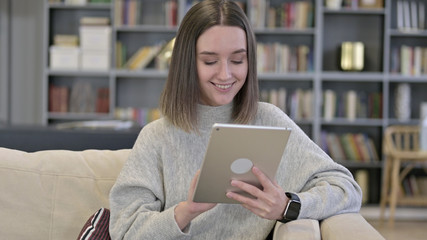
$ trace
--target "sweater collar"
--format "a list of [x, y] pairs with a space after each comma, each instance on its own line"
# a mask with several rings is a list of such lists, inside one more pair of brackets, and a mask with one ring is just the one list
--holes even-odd
[[199, 130], [203, 131], [206, 130], [210, 130], [213, 124], [216, 123], [231, 123], [232, 121], [232, 115], [233, 103], [228, 103], [230, 104], [219, 106], [211, 106], [199, 104], [197, 109], [198, 121]]

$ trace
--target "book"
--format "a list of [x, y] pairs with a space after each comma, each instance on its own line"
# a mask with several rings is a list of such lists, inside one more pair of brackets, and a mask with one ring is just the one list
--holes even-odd
[[165, 70], [169, 68], [172, 54], [173, 49], [175, 42], [175, 38], [173, 38], [166, 44], [165, 44], [155, 58], [155, 66], [157, 70]]
[[410, 9], [411, 13], [410, 12], [411, 22], [411, 29], [416, 30], [418, 29], [418, 17], [417, 2], [413, 1], [411, 1]]
[[273, 89], [270, 90], [269, 102], [274, 105], [277, 106], [279, 105], [278, 92], [277, 90], [273, 88]]
[[298, 67], [297, 65], [298, 72], [306, 72], [308, 69], [308, 57], [310, 50], [308, 46], [304, 45], [301, 45], [297, 47], [297, 51]]
[[356, 143], [356, 145], [358, 149], [360, 157], [360, 160], [363, 162], [371, 162], [371, 158], [369, 152], [369, 150], [367, 144], [367, 136], [361, 133], [357, 133], [352, 135]]
[[287, 92], [285, 88], [281, 87], [280, 89], [279, 87], [278, 94], [278, 106], [282, 111], [286, 113], [287, 112], [286, 108], [287, 100]]
[[77, 47], [79, 44], [79, 39], [77, 35], [67, 34], [55, 34], [54, 37], [54, 46], [70, 46]]
[[357, 107], [357, 95], [356, 91], [352, 90], [349, 91], [348, 90], [345, 96], [346, 110], [346, 117], [349, 121], [353, 121], [356, 119]]
[[111, 20], [107, 17], [97, 17], [85, 16], [80, 19], [80, 25], [99, 26], [109, 25], [110, 21]]
[[413, 70], [412, 72], [414, 76], [419, 76], [421, 75], [422, 61], [422, 47], [418, 46], [414, 46], [416, 47], [413, 47], [413, 64], [412, 68]]
[[410, 30], [411, 28], [411, 24], [410, 7], [409, 2], [405, 0], [405, 1], [402, 2], [403, 12], [403, 18], [404, 30]]
[[362, 204], [366, 204], [368, 202], [369, 198], [369, 175], [367, 170], [358, 170], [355, 172], [355, 176], [354, 176], [356, 181], [360, 187], [362, 191]]
[[425, 3], [422, 1], [417, 2], [419, 3], [418, 10], [419, 10], [418, 15], [419, 17], [418, 22], [418, 26], [420, 30], [422, 30], [426, 29], [425, 22]]
[[347, 134], [343, 134], [339, 136], [341, 143], [342, 146], [346, 157], [345, 160], [354, 161], [356, 160], [356, 157], [353, 151], [353, 149], [352, 144], [348, 141]]
[[95, 111], [98, 113], [108, 113], [109, 111], [109, 100], [110, 102], [109, 95], [109, 88], [107, 87], [97, 88], [96, 108]]
[[176, 0], [170, 0], [165, 3], [165, 22], [167, 26], [177, 26], [177, 17], [178, 5]]
[[312, 119], [314, 110], [313, 109], [313, 91], [310, 89], [308, 89], [303, 92], [302, 101], [301, 105], [302, 119]]
[[398, 0], [397, 3], [397, 29], [399, 30], [403, 30], [405, 29], [404, 20], [404, 13], [402, 0]]
[[372, 162], [378, 162], [379, 160], [379, 156], [373, 140], [371, 138], [367, 138], [367, 144], [368, 148], [371, 158]]
[[248, 7], [249, 11], [248, 16], [251, 23], [254, 28], [264, 28], [266, 25], [266, 19], [267, 9], [269, 9], [268, 2], [264, 0], [251, 0], [249, 1], [248, 2], [249, 6]]
[[344, 134], [345, 142], [350, 145], [351, 151], [351, 158], [349, 159], [359, 162], [363, 162], [362, 159], [362, 157], [358, 144], [355, 139], [354, 134], [350, 133], [346, 133], [348, 134]]
[[319, 145], [322, 150], [330, 156], [331, 156], [331, 154], [328, 148], [327, 137], [328, 133], [324, 130], [322, 130], [320, 134], [320, 141]]
[[346, 155], [342, 146], [342, 144], [338, 135], [334, 133], [328, 133], [326, 137], [328, 148], [330, 155], [335, 161], [343, 161], [347, 159]]
[[163, 45], [163, 42], [152, 46], [144, 46], [139, 48], [134, 55], [132, 55], [130, 59], [126, 62], [125, 67], [126, 68], [132, 70], [142, 69], [144, 68], [154, 59], [161, 49]]
[[324, 91], [323, 112], [323, 116], [325, 121], [330, 121], [334, 119], [335, 118], [336, 104], [336, 93], [332, 90], [328, 89]]
[[121, 41], [117, 41], [116, 44], [116, 68], [121, 68], [123, 64], [123, 57], [122, 59], [123, 53], [123, 45]]
[[60, 113], [68, 112], [69, 108], [69, 88], [65, 86], [59, 86], [51, 84], [50, 86], [49, 84], [49, 98], [48, 102], [49, 111], [52, 112], [62, 112]]
[[271, 7], [268, 9], [267, 20], [267, 26], [265, 27], [272, 29], [273, 29], [277, 27], [276, 21], [277, 19], [277, 15], [276, 17], [277, 12], [275, 8]]
[[362, 8], [383, 8], [384, 5], [383, 0], [359, 0], [359, 7]]

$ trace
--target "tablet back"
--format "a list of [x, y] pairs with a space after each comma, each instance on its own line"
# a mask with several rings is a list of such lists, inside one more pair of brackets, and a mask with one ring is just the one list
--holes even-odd
[[278, 166], [280, 162], [291, 131], [289, 128], [272, 127], [232, 124], [214, 124], [212, 128], [208, 146], [202, 166], [200, 175], [197, 183], [193, 201], [198, 202], [225, 203], [238, 203], [226, 197], [226, 192], [231, 191], [240, 193], [250, 197], [253, 196], [241, 192], [230, 184], [232, 179], [236, 179], [241, 180], [261, 188], [261, 185], [251, 171], [252, 166], [256, 166], [271, 179], [274, 179]]

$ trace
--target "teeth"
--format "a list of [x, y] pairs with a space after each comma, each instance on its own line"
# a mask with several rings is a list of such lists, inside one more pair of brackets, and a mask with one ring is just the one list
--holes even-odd
[[216, 87], [223, 89], [227, 89], [231, 87], [232, 85], [233, 84], [223, 85], [215, 84]]

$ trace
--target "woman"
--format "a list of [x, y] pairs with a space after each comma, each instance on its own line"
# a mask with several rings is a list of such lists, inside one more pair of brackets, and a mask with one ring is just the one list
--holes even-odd
[[[243, 11], [235, 3], [225, 0], [205, 0], [192, 7], [183, 19], [176, 38], [167, 82], [161, 100], [162, 118], [145, 126], [142, 130], [125, 165], [110, 194], [111, 217], [110, 222], [110, 233], [113, 239], [217, 239], [266, 239], [277, 220], [292, 220], [305, 218], [322, 219], [336, 214], [359, 211], [361, 202], [361, 192], [348, 170], [334, 162], [284, 113], [273, 105], [258, 102], [258, 85], [256, 71], [256, 43], [252, 29]], [[237, 200], [243, 204], [224, 204], [196, 203], [191, 201], [197, 177], [207, 146], [211, 126], [217, 122], [289, 127], [293, 129], [277, 173], [276, 181], [270, 181], [256, 166], [251, 170], [263, 185], [263, 190], [239, 181], [231, 181], [233, 185], [253, 195], [256, 199], [250, 199], [235, 193], [227, 192], [227, 197]], [[294, 197], [300, 200], [300, 210], [292, 215], [286, 208]]]

